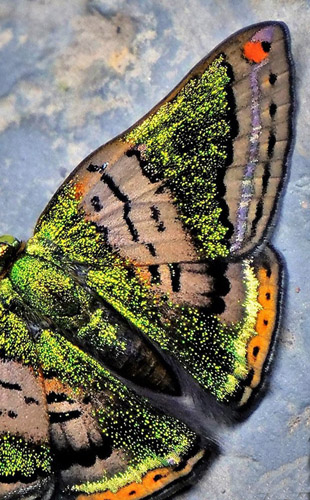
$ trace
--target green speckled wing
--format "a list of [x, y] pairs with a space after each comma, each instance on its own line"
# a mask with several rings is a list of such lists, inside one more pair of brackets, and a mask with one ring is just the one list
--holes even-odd
[[0, 316], [2, 333], [1, 342], [0, 386], [1, 403], [0, 420], [1, 427], [0, 442], [0, 499], [21, 498], [58, 498], [83, 500], [87, 498], [116, 500], [120, 498], [144, 498], [163, 488], [173, 491], [175, 487], [174, 483], [191, 473], [194, 465], [202, 459], [205, 453], [200, 447], [198, 438], [185, 424], [156, 410], [145, 400], [134, 394], [91, 357], [61, 336], [47, 329], [43, 329], [35, 344], [29, 335], [27, 322], [8, 310], [18, 298], [8, 278], [1, 281], [0, 292], [1, 303]]
[[[262, 244], [273, 219], [284, 177], [291, 140], [292, 116], [292, 71], [287, 28], [281, 22], [254, 26], [240, 32], [222, 44], [196, 66], [169, 95], [143, 118], [127, 131], [90, 155], [82, 162], [67, 180], [77, 187], [80, 205], [87, 217], [105, 235], [107, 243], [123, 257], [141, 265], [158, 265], [169, 262], [191, 262], [200, 260], [242, 256]], [[54, 199], [38, 223], [37, 231], [47, 215]]]
[[[23, 247], [13, 246], [12, 240], [0, 241], [0, 303], [2, 314], [2, 338], [0, 391], [7, 391], [7, 377], [21, 386], [10, 418], [7, 400], [0, 415], [2, 443], [0, 449], [6, 458], [2, 470], [3, 498], [27, 498], [27, 490], [39, 492], [35, 498], [55, 498], [86, 500], [114, 500], [165, 497], [174, 491], [181, 479], [191, 475], [194, 465], [213, 452], [212, 443], [218, 424], [248, 406], [262, 385], [279, 324], [282, 290], [281, 260], [268, 241], [285, 174], [291, 139], [292, 105], [291, 60], [287, 29], [282, 23], [272, 22], [253, 26], [234, 35], [198, 64], [162, 102], [130, 129], [87, 157], [57, 192], [37, 223], [35, 234]], [[40, 424], [35, 434], [18, 427], [22, 398], [35, 398]], [[11, 452], [16, 457], [11, 464], [7, 458]]]
[[198, 437], [184, 424], [152, 408], [147, 401], [137, 396], [89, 356], [68, 341], [48, 330], [43, 330], [37, 349], [45, 380], [46, 397], [48, 405], [51, 439], [54, 456], [54, 465], [61, 498], [75, 498], [79, 500], [94, 499], [142, 498], [151, 495], [160, 489], [189, 474], [195, 463], [201, 460], [205, 453], [200, 449]]
[[[33, 255], [58, 256], [79, 280], [163, 351], [169, 354], [205, 389], [213, 394], [218, 401], [246, 403], [261, 384], [271, 351], [279, 319], [281, 280], [281, 267], [275, 251], [266, 245], [284, 177], [290, 144], [292, 112], [291, 63], [287, 30], [281, 23], [265, 23], [242, 31], [217, 48], [210, 56], [197, 65], [166, 99], [129, 130], [92, 154], [79, 166], [57, 193], [38, 222], [34, 238], [29, 242], [27, 251]], [[125, 378], [132, 379], [130, 370], [121, 370]]]

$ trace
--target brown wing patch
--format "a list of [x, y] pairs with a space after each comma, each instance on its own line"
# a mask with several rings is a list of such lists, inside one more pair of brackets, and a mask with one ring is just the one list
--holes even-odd
[[[0, 430], [1, 434], [7, 434], [19, 438], [23, 438], [26, 442], [41, 445], [48, 445], [49, 441], [49, 434], [48, 419], [44, 395], [42, 380], [40, 376], [36, 376], [32, 368], [12, 360], [0, 360]], [[33, 480], [24, 481], [24, 477], [16, 473], [16, 477], [12, 478], [7, 482], [5, 476], [1, 476], [0, 483], [0, 498], [20, 498], [31, 499], [38, 495], [43, 496], [48, 489], [53, 487], [52, 483], [49, 478], [40, 477], [40, 474]]]
[[43, 389], [41, 378], [36, 376], [31, 368], [23, 365], [15, 361], [5, 361], [0, 360], [0, 426], [1, 432], [9, 432], [10, 434], [22, 436], [27, 440], [38, 443], [48, 441], [48, 422]]
[[162, 182], [152, 182], [143, 174], [140, 163], [136, 155], [125, 155], [112, 165], [100, 170], [101, 167], [93, 164], [89, 167], [92, 172], [100, 172], [100, 177], [96, 176], [97, 181], [94, 186], [89, 188], [82, 202], [82, 206], [86, 214], [87, 220], [94, 222], [100, 229], [104, 228], [108, 243], [124, 257], [130, 259], [138, 265], [157, 265], [163, 262], [175, 262], [197, 260], [197, 254], [189, 236], [184, 229], [178, 217], [177, 211], [170, 193], [162, 188]]
[[[121, 472], [126, 466], [122, 454], [112, 449], [109, 441], [101, 432], [94, 414], [95, 409], [91, 397], [76, 393], [68, 386], [57, 379], [53, 378], [45, 380], [46, 397], [50, 423], [50, 432], [55, 458], [56, 467], [64, 484], [71, 485], [81, 482], [100, 480], [105, 469], [113, 470], [116, 466]], [[102, 394], [100, 402], [103, 406], [107, 395]]]
[[153, 288], [169, 295], [170, 300], [174, 303], [181, 304], [185, 304], [190, 306], [203, 307], [208, 307], [211, 303], [210, 295], [214, 288], [214, 278], [208, 272], [208, 265], [205, 263], [179, 263], [175, 262], [173, 263], [149, 266], [143, 269], [145, 275]]
[[228, 293], [224, 296], [225, 305], [225, 309], [220, 315], [221, 320], [226, 324], [235, 323], [241, 320], [243, 313], [243, 304], [245, 297], [245, 291], [244, 284], [241, 278], [243, 273], [242, 268], [242, 263], [237, 262], [229, 264], [229, 265], [226, 271], [225, 275], [229, 283], [229, 289]]

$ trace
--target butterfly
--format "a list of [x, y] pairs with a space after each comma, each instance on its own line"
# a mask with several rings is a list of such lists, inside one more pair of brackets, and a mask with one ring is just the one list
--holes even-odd
[[268, 243], [278, 207], [291, 151], [294, 101], [292, 60], [287, 26], [279, 22], [267, 22], [245, 28], [230, 37], [200, 62], [163, 101], [129, 129], [88, 156], [63, 183], [39, 218], [33, 236], [23, 244], [9, 234], [0, 237], [0, 499], [116, 500], [169, 497], [217, 455], [216, 435], [222, 425], [246, 417], [262, 392], [280, 324], [284, 268], [275, 249]]

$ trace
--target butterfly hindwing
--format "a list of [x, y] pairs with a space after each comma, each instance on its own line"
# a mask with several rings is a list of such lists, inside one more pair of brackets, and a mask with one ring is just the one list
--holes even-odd
[[3, 338], [0, 371], [1, 411], [0, 415], [1, 431], [0, 451], [1, 457], [0, 498], [6, 499], [33, 498], [48, 499], [52, 497], [69, 499], [132, 498], [139, 499], [151, 496], [159, 490], [172, 487], [175, 482], [191, 474], [196, 463], [201, 461], [205, 454], [200, 446], [198, 437], [184, 424], [152, 408], [147, 401], [135, 395], [91, 357], [59, 335], [44, 329], [34, 343], [28, 331], [29, 324], [12, 311], [12, 301], [18, 300], [9, 278], [1, 281], [1, 321]]
[[164, 487], [191, 473], [194, 465], [202, 459], [204, 454], [200, 447], [198, 437], [183, 424], [151, 407], [148, 402], [134, 394], [89, 356], [75, 346], [47, 329], [42, 335], [38, 343], [38, 355], [42, 366], [49, 416], [52, 448], [54, 453], [54, 468], [57, 479], [59, 497], [83, 500], [87, 498], [95, 500], [104, 499], [132, 498], [137, 499], [150, 497]]
[[[99, 361], [76, 345], [78, 338], [88, 338], [87, 348], [97, 341], [101, 354], [117, 339], [119, 352], [126, 348], [126, 337], [117, 338], [117, 324], [101, 312], [98, 303], [96, 308], [82, 287], [74, 283], [70, 275], [66, 277], [60, 268], [42, 259], [22, 255], [13, 265], [9, 275], [0, 282], [1, 343], [0, 386], [1, 401], [0, 414], [1, 432], [0, 451], [1, 457], [0, 498], [34, 498], [78, 498], [143, 498], [150, 497], [161, 489], [176, 488], [175, 483], [191, 475], [194, 467], [204, 456], [199, 437], [183, 423], [155, 409], [144, 399], [136, 395], [112, 375]], [[156, 364], [149, 378], [161, 386], [161, 377], [156, 377]], [[146, 355], [142, 345], [137, 360]], [[58, 332], [47, 329], [47, 323], [53, 324]], [[73, 338], [74, 344], [65, 339], [64, 335]], [[32, 301], [34, 315], [28, 308]], [[51, 293], [54, 297], [50, 303], [47, 299]], [[35, 317], [37, 322], [35, 330], [32, 322]], [[68, 301], [64, 308], [64, 298]]]

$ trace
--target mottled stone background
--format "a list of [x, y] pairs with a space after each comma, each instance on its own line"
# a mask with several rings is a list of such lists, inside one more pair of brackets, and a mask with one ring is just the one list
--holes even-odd
[[310, 497], [309, 481], [310, 377], [309, 349], [310, 345], [309, 317], [310, 313], [310, 220], [309, 171], [310, 145], [308, 124], [310, 119], [310, 5], [309, 1], [259, 0], [128, 0], [0, 0], [0, 233], [12, 233], [21, 239], [29, 237], [37, 217], [62, 180], [84, 156], [129, 126], [168, 92], [194, 64], [223, 39], [238, 29], [255, 22], [271, 19], [286, 21], [291, 31], [293, 52], [296, 64], [296, 83], [299, 106], [295, 152], [280, 219], [273, 241], [285, 258], [288, 269], [288, 295], [283, 326], [267, 395], [255, 413], [242, 425], [220, 437], [223, 454], [193, 488], [176, 497], [180, 500], [304, 500]]

